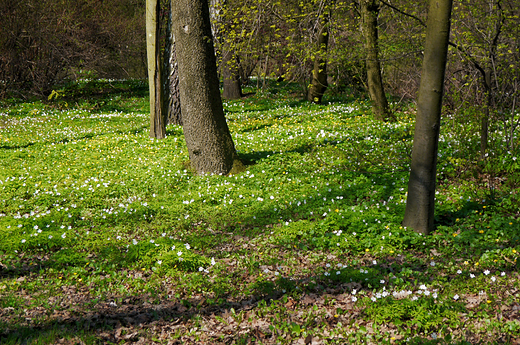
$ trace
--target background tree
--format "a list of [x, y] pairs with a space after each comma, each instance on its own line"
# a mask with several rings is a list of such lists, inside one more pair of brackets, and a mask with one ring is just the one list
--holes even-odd
[[189, 153], [191, 166], [200, 174], [212, 173], [217, 174], [226, 174], [230, 172], [234, 164], [240, 164], [224, 115], [220, 94], [212, 36], [208, 4], [207, 0], [178, 0], [172, 10], [172, 27], [175, 38], [177, 58], [179, 69], [179, 84], [183, 122], [184, 134]]
[[165, 106], [165, 94], [163, 90], [164, 86], [164, 76], [161, 71], [163, 67], [163, 60], [161, 55], [160, 14], [160, 0], [146, 0], [146, 26], [148, 69], [148, 76], [150, 96], [150, 137], [160, 139], [166, 138], [166, 118], [167, 110]]
[[0, 18], [4, 19], [0, 29], [0, 97], [15, 96], [31, 96], [46, 97], [56, 88], [69, 80], [85, 78], [142, 78], [146, 76], [146, 57], [145, 42], [144, 3], [136, 0], [113, 0], [99, 1], [79, 0], [75, 1], [28, 0], [24, 1], [0, 1]]
[[410, 176], [408, 186], [408, 193], [403, 225], [411, 228], [418, 233], [428, 234], [434, 229], [434, 214], [437, 158], [442, 102], [442, 97], [444, 89], [444, 78], [447, 58], [452, 0], [430, 0], [430, 5], [428, 16], [425, 46], [425, 51], [418, 99], [417, 110]]
[[[453, 64], [457, 72], [450, 75], [450, 80], [454, 85], [451, 100], [455, 107], [459, 107], [464, 103], [463, 110], [474, 109], [479, 115], [476, 119], [480, 124], [480, 158], [485, 158], [488, 145], [488, 135], [490, 123], [499, 120], [498, 112], [508, 112], [507, 108], [511, 109], [513, 97], [503, 97], [507, 94], [517, 97], [518, 93], [513, 92], [514, 86], [507, 81], [516, 79], [510, 74], [510, 70], [518, 70], [518, 66], [515, 62], [515, 57], [511, 48], [515, 46], [515, 39], [510, 35], [515, 16], [518, 18], [518, 6], [511, 1], [495, 0], [481, 0], [468, 3], [457, 0], [454, 13], [453, 47], [455, 56]], [[462, 94], [464, 98], [457, 98]], [[502, 92], [502, 97], [497, 92]]]
[[372, 103], [372, 107], [375, 117], [381, 121], [391, 120], [395, 121], [395, 116], [392, 116], [384, 90], [379, 59], [378, 38], [378, 16], [381, 5], [378, 0], [360, 0], [360, 4], [362, 21], [362, 29], [365, 41], [367, 80], [368, 89]]
[[311, 74], [311, 81], [307, 97], [308, 100], [315, 103], [320, 103], [328, 86], [327, 63], [327, 55], [329, 36], [329, 32], [328, 27], [330, 14], [328, 13], [329, 9], [325, 7], [328, 5], [325, 3], [321, 12], [322, 12], [319, 16], [317, 24], [317, 50], [313, 59], [313, 68]]

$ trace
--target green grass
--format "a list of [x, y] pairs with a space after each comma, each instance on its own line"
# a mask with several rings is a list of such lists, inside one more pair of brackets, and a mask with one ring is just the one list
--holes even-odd
[[520, 337], [518, 255], [520, 248], [519, 194], [520, 152], [503, 147], [499, 128], [492, 128], [490, 154], [486, 162], [476, 161], [479, 140], [476, 127], [461, 118], [446, 116], [441, 131], [438, 171], [437, 230], [430, 236], [421, 236], [402, 227], [413, 133], [414, 107], [398, 112], [398, 123], [384, 124], [373, 120], [368, 102], [347, 96], [326, 99], [323, 106], [300, 101], [292, 85], [273, 85], [241, 100], [225, 102], [226, 115], [239, 155], [248, 163], [246, 172], [233, 176], [195, 176], [187, 168], [188, 154], [180, 126], [167, 127], [168, 138], [160, 141], [148, 138], [146, 85], [139, 81], [87, 81], [65, 86], [45, 102], [4, 101], [0, 106], [0, 342], [8, 344], [52, 344], [56, 343], [123, 344], [143, 339], [144, 343], [185, 343], [288, 344], [301, 339], [321, 339], [325, 344], [406, 342], [420, 344], [510, 343]]

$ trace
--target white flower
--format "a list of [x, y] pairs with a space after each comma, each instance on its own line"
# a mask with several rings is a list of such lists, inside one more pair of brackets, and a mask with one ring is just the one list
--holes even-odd
[[383, 280], [380, 280], [381, 285], [382, 284], [385, 284], [385, 280], [381, 279]]
[[435, 262], [433, 261], [431, 261], [430, 264], [430, 266], [434, 267], [435, 266]]
[[176, 248], [174, 244], [171, 249], [172, 251], [175, 250], [175, 249]]
[[52, 239], [53, 236], [51, 235], [50, 234], [48, 238], [51, 239]]
[[376, 302], [377, 299], [375, 297], [371, 297], [371, 300], [374, 302]]
[[66, 234], [64, 232], [61, 236], [63, 239], [66, 238]]
[[216, 263], [214, 258], [212, 257], [211, 261], [211, 265], [214, 266]]
[[501, 276], [505, 276], [507, 274], [505, 272], [501, 272]]
[[489, 275], [490, 271], [489, 270], [485, 270], [483, 273], [486, 275]]
[[134, 244], [132, 245], [137, 245], [138, 243], [139, 242], [135, 239], [133, 239], [132, 243]]
[[470, 276], [470, 278], [475, 278], [475, 275], [471, 273]]
[[341, 273], [342, 272], [338, 271], [337, 270], [336, 275], [340, 275]]
[[457, 270], [457, 274], [461, 274], [463, 272], [460, 270], [461, 269]]
[[437, 293], [433, 293], [432, 296], [435, 300], [438, 296]]
[[357, 301], [357, 297], [353, 296], [352, 298], [352, 302], [356, 302]]
[[157, 262], [158, 265], [161, 265], [162, 263], [161, 259], [160, 261], [159, 259]]
[[191, 248], [189, 244], [187, 243], [184, 244], [187, 250], [189, 250]]
[[423, 283], [422, 285], [420, 285], [419, 289], [424, 290], [428, 289], [427, 288]]
[[152, 238], [149, 242], [153, 244], [155, 242]]
[[199, 272], [205, 271], [204, 270], [204, 268], [203, 267], [199, 267]]
[[456, 293], [453, 297], [454, 300], [458, 300], [459, 299], [459, 295], [457, 294]]
[[23, 239], [22, 238], [21, 243], [25, 243], [26, 241], [27, 240]]
[[494, 283], [496, 281], [496, 277], [494, 276], [492, 276], [491, 279]]
[[180, 251], [176, 253], [178, 254], [176, 255], [181, 256], [183, 254], [182, 251]]

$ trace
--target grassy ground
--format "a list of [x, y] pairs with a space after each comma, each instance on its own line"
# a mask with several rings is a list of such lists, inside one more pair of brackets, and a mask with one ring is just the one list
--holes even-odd
[[248, 162], [247, 171], [235, 176], [194, 176], [187, 167], [188, 156], [181, 127], [168, 126], [168, 138], [161, 141], [148, 138], [146, 85], [138, 81], [102, 81], [72, 85], [54, 94], [49, 102], [4, 101], [0, 106], [0, 341], [6, 344], [356, 344], [363, 343], [456, 344], [497, 343], [520, 344], [520, 288], [517, 257], [520, 247], [518, 139], [515, 151], [505, 149], [498, 126], [491, 131], [493, 149], [487, 161], [476, 162], [479, 136], [466, 119], [445, 116], [440, 141], [437, 202], [437, 231], [425, 238], [400, 226], [404, 210], [413, 131], [414, 109], [400, 106], [397, 123], [386, 124], [373, 121], [367, 102], [347, 96], [330, 98], [321, 106], [301, 102], [290, 86], [274, 85], [238, 101], [224, 103], [228, 121], [239, 155]]

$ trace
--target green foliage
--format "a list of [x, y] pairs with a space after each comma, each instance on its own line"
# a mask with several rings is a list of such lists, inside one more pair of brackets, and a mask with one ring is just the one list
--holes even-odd
[[[0, 300], [3, 310], [1, 327], [7, 343], [20, 343], [22, 338], [41, 343], [57, 343], [61, 339], [97, 343], [105, 330], [121, 341], [139, 327], [122, 317], [120, 335], [115, 326], [101, 319], [99, 327], [87, 326], [86, 315], [113, 312], [119, 316], [137, 308], [150, 317], [146, 322], [178, 320], [193, 332], [173, 331], [168, 336], [186, 342], [219, 342], [203, 331], [209, 317], [220, 327], [254, 329], [261, 333], [233, 334], [233, 341], [252, 342], [261, 339], [282, 343], [310, 337], [340, 344], [370, 339], [381, 344], [407, 338], [439, 343], [456, 343], [464, 340], [456, 333], [450, 334], [445, 325], [461, 331], [460, 317], [465, 314], [465, 330], [470, 326], [483, 342], [499, 339], [497, 333], [512, 338], [520, 336], [518, 321], [501, 322], [497, 310], [510, 313], [518, 302], [518, 253], [520, 249], [520, 223], [518, 219], [518, 185], [513, 181], [519, 152], [502, 148], [482, 162], [472, 160], [474, 142], [465, 141], [465, 125], [446, 118], [439, 144], [436, 232], [426, 237], [402, 227], [413, 129], [413, 105], [398, 115], [398, 122], [390, 124], [376, 122], [369, 114], [369, 104], [348, 96], [325, 97], [325, 105], [312, 105], [294, 98], [295, 85], [271, 82], [268, 88], [242, 100], [224, 102], [229, 126], [246, 170], [227, 176], [196, 176], [184, 166], [188, 157], [181, 126], [168, 126], [166, 140], [148, 139], [146, 101], [141, 98], [142, 81], [117, 82], [100, 80], [65, 86], [57, 91], [64, 96], [41, 103], [6, 102], [0, 111], [6, 125], [0, 133]], [[57, 318], [66, 311], [78, 317], [73, 323]], [[34, 336], [34, 326], [49, 330]], [[24, 310], [38, 316], [28, 321]], [[147, 339], [160, 336], [151, 329]], [[81, 98], [92, 91], [93, 98]]]
[[404, 330], [415, 327], [426, 332], [441, 329], [445, 327], [456, 328], [460, 322], [458, 313], [463, 312], [464, 308], [460, 303], [452, 302], [436, 303], [433, 298], [426, 298], [415, 301], [406, 299], [402, 300], [397, 300], [393, 298], [381, 299], [377, 303], [368, 302], [368, 306], [365, 311], [369, 317], [379, 324], [383, 324], [391, 322]]

